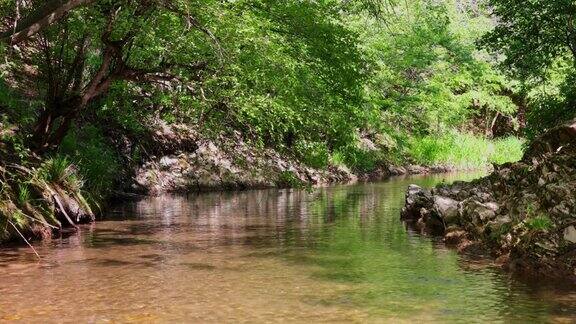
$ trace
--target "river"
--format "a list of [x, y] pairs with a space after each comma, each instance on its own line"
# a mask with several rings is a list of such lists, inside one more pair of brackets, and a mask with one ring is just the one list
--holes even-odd
[[473, 178], [474, 173], [393, 179], [385, 182], [302, 190], [263, 190], [155, 197], [123, 204], [106, 213], [108, 219], [82, 228], [81, 233], [34, 245], [42, 260], [26, 247], [0, 248], [0, 321], [94, 323], [119, 322], [310, 322], [464, 322], [576, 322], [576, 288], [558, 284], [523, 281], [512, 278], [485, 258], [459, 255], [436, 239], [411, 231], [399, 218], [406, 188], [411, 182], [430, 187], [437, 182]]

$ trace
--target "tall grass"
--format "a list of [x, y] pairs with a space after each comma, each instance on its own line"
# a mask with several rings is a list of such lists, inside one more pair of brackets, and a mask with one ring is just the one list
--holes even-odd
[[116, 152], [103, 135], [100, 129], [92, 125], [87, 125], [82, 128], [69, 133], [64, 140], [60, 148], [60, 153], [71, 157], [72, 162], [78, 167], [78, 172], [86, 182], [85, 188], [90, 194], [91, 200], [98, 201], [103, 201], [111, 192], [115, 184], [122, 178], [121, 171], [121, 166]]
[[508, 162], [514, 162], [521, 159], [523, 151], [523, 140], [513, 136], [503, 139], [491, 140], [471, 134], [454, 132], [438, 136], [427, 136], [419, 138], [414, 138], [409, 142], [408, 155], [414, 159], [416, 163], [424, 165], [448, 165], [459, 168], [477, 168], [487, 166], [492, 163], [497, 164], [502, 164]]
[[66, 156], [58, 155], [49, 158], [37, 169], [38, 178], [48, 183], [57, 184], [73, 191], [79, 191], [83, 186], [83, 181], [77, 174], [75, 167], [72, 163]]

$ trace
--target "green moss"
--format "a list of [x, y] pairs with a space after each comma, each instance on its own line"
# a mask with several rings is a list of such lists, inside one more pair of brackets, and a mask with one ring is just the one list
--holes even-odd
[[526, 227], [531, 230], [536, 231], [547, 231], [553, 228], [554, 224], [548, 216], [542, 214], [526, 220], [525, 223]]

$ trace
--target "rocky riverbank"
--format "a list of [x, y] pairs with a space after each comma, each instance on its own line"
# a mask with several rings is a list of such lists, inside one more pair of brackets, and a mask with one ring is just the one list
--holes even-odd
[[357, 173], [343, 166], [331, 165], [324, 169], [317, 169], [307, 166], [293, 157], [268, 148], [258, 148], [244, 139], [240, 133], [236, 132], [221, 134], [215, 138], [208, 138], [189, 126], [160, 124], [156, 127], [148, 141], [148, 146], [160, 148], [135, 168], [132, 188], [141, 193], [156, 195], [168, 192], [192, 192], [218, 190], [234, 190], [254, 188], [289, 187], [321, 186], [340, 183], [352, 183], [358, 181], [376, 181], [399, 175], [437, 173], [454, 171], [453, 168], [441, 166], [429, 167], [412, 165], [402, 166], [394, 166], [383, 163], [369, 173]]
[[574, 122], [554, 129], [536, 140], [528, 149], [523, 159], [519, 162], [496, 167], [493, 173], [486, 177], [469, 183], [459, 182], [449, 185], [441, 185], [429, 191], [414, 185], [409, 187], [402, 218], [423, 231], [443, 236], [446, 243], [456, 245], [461, 252], [476, 249], [485, 249], [493, 254], [498, 263], [514, 272], [536, 275], [576, 279], [576, 124]]

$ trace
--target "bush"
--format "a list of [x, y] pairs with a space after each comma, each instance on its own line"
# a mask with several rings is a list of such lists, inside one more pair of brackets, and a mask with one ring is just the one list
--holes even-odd
[[490, 157], [490, 162], [498, 165], [503, 164], [509, 162], [515, 162], [520, 160], [523, 156], [524, 140], [514, 136], [506, 138], [497, 140], [493, 143], [494, 147], [494, 151]]
[[306, 184], [301, 180], [291, 171], [282, 171], [278, 176], [278, 178], [276, 182], [279, 187], [292, 188], [304, 188]]
[[83, 181], [78, 177], [74, 166], [68, 158], [68, 157], [61, 155], [56, 155], [49, 158], [43, 162], [37, 171], [38, 178], [49, 184], [56, 184], [68, 189], [75, 191], [80, 190], [83, 186]]
[[382, 152], [378, 151], [371, 151], [363, 149], [355, 145], [350, 145], [340, 150], [338, 154], [342, 156], [345, 164], [347, 166], [352, 170], [358, 172], [368, 172], [373, 170], [377, 167], [378, 163], [383, 160], [382, 156]]
[[317, 142], [302, 141], [298, 141], [295, 146], [297, 154], [302, 162], [311, 167], [319, 169], [324, 169], [328, 166], [329, 160], [330, 155], [327, 147], [325, 143]]

